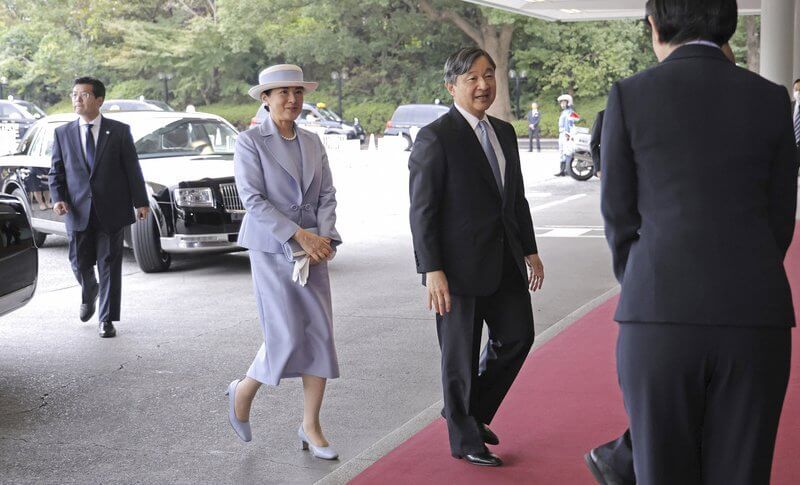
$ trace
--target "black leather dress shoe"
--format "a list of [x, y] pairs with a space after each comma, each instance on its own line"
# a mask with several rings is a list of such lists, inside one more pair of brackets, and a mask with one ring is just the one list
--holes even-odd
[[484, 443], [492, 445], [499, 445], [499, 439], [495, 433], [490, 430], [486, 424], [479, 423], [479, 428], [482, 439]]
[[95, 289], [89, 303], [82, 303], [80, 306], [80, 319], [82, 322], [86, 322], [92, 317], [95, 312], [95, 306], [99, 291], [99, 285], [95, 285]]
[[596, 452], [596, 448], [591, 450], [584, 455], [584, 461], [592, 474], [599, 485], [628, 485], [606, 462], [599, 458]]
[[468, 454], [459, 458], [462, 458], [469, 463], [474, 465], [481, 466], [495, 467], [500, 466], [503, 464], [502, 460], [497, 456], [488, 451], [474, 454]]
[[116, 331], [113, 323], [109, 321], [110, 322], [99, 322], [99, 336], [102, 338], [111, 338], [116, 335]]

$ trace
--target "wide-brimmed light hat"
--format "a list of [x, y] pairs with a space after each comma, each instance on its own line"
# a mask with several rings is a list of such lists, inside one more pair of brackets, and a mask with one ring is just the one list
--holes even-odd
[[303, 72], [299, 66], [290, 64], [282, 64], [269, 67], [263, 70], [259, 75], [259, 85], [251, 87], [248, 92], [251, 97], [261, 102], [261, 93], [270, 89], [285, 87], [303, 87], [306, 92], [312, 92], [318, 87], [318, 83], [304, 81]]

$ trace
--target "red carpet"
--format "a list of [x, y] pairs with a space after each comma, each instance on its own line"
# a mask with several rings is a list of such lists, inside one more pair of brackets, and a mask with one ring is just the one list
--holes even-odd
[[[627, 427], [626, 419], [616, 378], [614, 350], [617, 330], [612, 318], [617, 298], [612, 298], [580, 319], [530, 356], [492, 424], [492, 428], [501, 438], [501, 445], [491, 448], [504, 459], [504, 467], [490, 469], [471, 466], [450, 457], [445, 422], [439, 418], [351, 480], [350, 484], [468, 484], [505, 483], [528, 484], [591, 484], [595, 482], [583, 463], [582, 455], [589, 449], [616, 437]], [[800, 348], [795, 331], [791, 378], [780, 426], [773, 471], [773, 485], [800, 484], [800, 461], [796, 458], [800, 448]], [[785, 263], [793, 290], [796, 312], [800, 321], [800, 226]]]

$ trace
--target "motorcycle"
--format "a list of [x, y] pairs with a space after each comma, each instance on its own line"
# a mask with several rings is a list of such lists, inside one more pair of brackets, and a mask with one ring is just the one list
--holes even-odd
[[571, 157], [567, 164], [566, 170], [569, 175], [576, 180], [581, 181], [585, 181], [590, 179], [595, 175], [595, 170], [590, 147], [591, 134], [589, 128], [575, 127], [574, 126], [568, 137], [568, 142], [570, 146], [565, 148], [571, 152]]

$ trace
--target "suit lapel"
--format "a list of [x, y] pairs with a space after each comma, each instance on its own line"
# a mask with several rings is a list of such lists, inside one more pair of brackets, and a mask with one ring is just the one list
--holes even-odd
[[461, 146], [466, 154], [474, 153], [474, 156], [468, 156], [463, 157], [473, 163], [483, 179], [489, 184], [493, 191], [498, 197], [502, 198], [489, 162], [475, 133], [467, 121], [455, 107], [452, 107], [449, 114], [453, 123], [453, 127], [456, 134], [456, 143]]
[[509, 188], [514, 182], [513, 178], [516, 171], [515, 167], [518, 162], [518, 154], [512, 150], [513, 145], [513, 140], [508, 140], [504, 131], [500, 127], [495, 118], [488, 116], [500, 144], [505, 160], [505, 168], [503, 188], [504, 192], [503, 196], [504, 202], [509, 199]]
[[313, 140], [309, 140], [308, 136], [317, 136], [306, 132], [300, 129], [296, 128], [298, 134], [300, 145], [302, 164], [302, 178], [303, 186], [302, 191], [304, 196], [307, 191], [316, 173], [316, 165], [313, 161], [320, 159], [320, 157], [316, 149], [316, 145]]
[[292, 164], [287, 161], [288, 157], [280, 143], [277, 139], [279, 135], [270, 118], [268, 117], [260, 126], [260, 131], [265, 140], [265, 145], [271, 157], [292, 177], [302, 192], [302, 188], [300, 182], [300, 175]]
[[75, 154], [75, 159], [80, 163], [79, 164], [86, 172], [88, 177], [90, 174], [90, 169], [83, 151], [80, 129], [80, 118], [70, 123], [67, 130], [68, 132], [67, 142], [71, 153]]
[[111, 128], [105, 117], [101, 117], [101, 121], [98, 135], [97, 146], [94, 165], [92, 172], [92, 176], [96, 171], [98, 166], [101, 162], [103, 158], [103, 154], [108, 142], [108, 140], [111, 136], [112, 132]]

